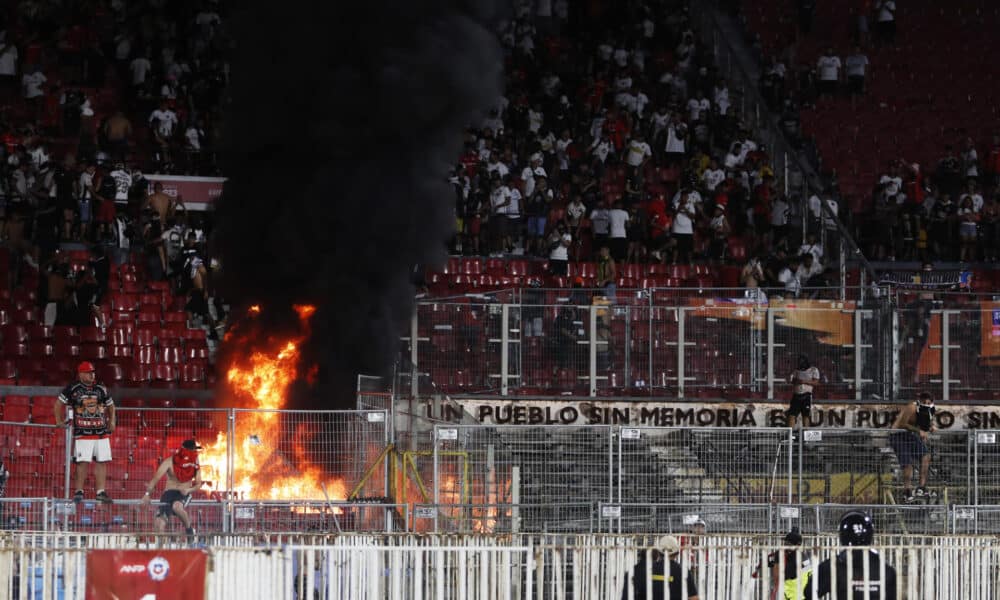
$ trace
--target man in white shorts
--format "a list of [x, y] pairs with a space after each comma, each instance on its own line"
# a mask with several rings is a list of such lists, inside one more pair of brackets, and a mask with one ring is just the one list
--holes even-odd
[[[74, 440], [75, 484], [74, 502], [80, 503], [84, 497], [83, 486], [87, 476], [87, 464], [95, 461], [96, 499], [109, 504], [113, 501], [105, 490], [107, 463], [112, 460], [109, 437], [116, 427], [115, 406], [107, 388], [96, 383], [95, 367], [89, 362], [82, 362], [78, 367], [78, 380], [71, 383], [60, 393], [55, 404], [55, 414], [56, 424], [62, 426], [72, 423]], [[68, 407], [72, 412], [67, 418], [63, 407]]]

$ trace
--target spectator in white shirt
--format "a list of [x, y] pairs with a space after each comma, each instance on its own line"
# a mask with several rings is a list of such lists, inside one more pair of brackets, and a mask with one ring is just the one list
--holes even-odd
[[487, 164], [487, 172], [493, 177], [505, 178], [509, 173], [509, 168], [500, 159], [498, 153], [493, 152]]
[[729, 151], [724, 158], [724, 167], [728, 170], [732, 170], [742, 165], [745, 155], [741, 142], [734, 142], [731, 146]]
[[608, 244], [609, 228], [609, 212], [604, 201], [599, 200], [589, 216], [593, 234], [593, 247], [599, 248], [603, 245]]
[[973, 179], [978, 178], [979, 174], [978, 169], [978, 154], [973, 139], [969, 136], [965, 142], [965, 148], [960, 154], [960, 158], [965, 176]]
[[560, 224], [552, 233], [549, 238], [549, 271], [552, 275], [561, 276], [566, 276], [568, 272], [569, 249], [573, 239], [570, 233], [566, 230], [564, 225]]
[[667, 134], [665, 147], [666, 161], [668, 165], [684, 164], [686, 152], [687, 126], [684, 122], [679, 113], [676, 113], [667, 128]]
[[859, 45], [855, 45], [854, 54], [847, 56], [845, 63], [845, 68], [847, 77], [848, 87], [851, 94], [863, 94], [865, 89], [865, 83], [867, 72], [869, 65], [869, 61]]
[[802, 287], [824, 287], [826, 282], [822, 279], [823, 267], [816, 258], [814, 254], [808, 252], [800, 256], [800, 263], [795, 273], [797, 279]]
[[676, 243], [673, 253], [673, 261], [675, 265], [680, 260], [691, 263], [693, 252], [694, 222], [697, 217], [697, 208], [690, 195], [690, 190], [684, 189], [681, 193], [680, 202], [673, 220], [672, 231]]
[[8, 37], [4, 31], [0, 40], [0, 91], [8, 91], [12, 92], [16, 89], [17, 83], [16, 77], [17, 73], [17, 66], [19, 55], [17, 47], [13, 42], [9, 41]]
[[535, 177], [547, 177], [547, 173], [542, 165], [542, 154], [536, 153], [529, 158], [529, 165], [522, 170], [521, 177], [523, 182], [524, 194], [528, 198], [533, 194], [535, 187]]
[[47, 79], [37, 66], [31, 68], [25, 72], [21, 79], [22, 90], [24, 97], [32, 107], [32, 110], [36, 118], [41, 114], [42, 102], [45, 93], [43, 87]]
[[716, 109], [721, 116], [726, 116], [730, 105], [729, 92], [726, 82], [724, 80], [720, 80], [715, 86], [713, 90], [714, 104]]
[[699, 98], [693, 97], [688, 101], [687, 106], [689, 113], [689, 117], [691, 122], [697, 121], [703, 113], [710, 111], [711, 107], [711, 103], [702, 93]]
[[620, 201], [616, 201], [608, 214], [610, 244], [610, 248], [612, 255], [616, 261], [624, 261], [627, 255], [628, 246], [627, 237], [627, 227], [629, 220], [629, 213], [623, 209]]
[[817, 234], [810, 232], [807, 236], [806, 242], [801, 245], [798, 251], [798, 255], [809, 253], [813, 255], [817, 263], [821, 263], [824, 252], [822, 246], [817, 239]]
[[785, 247], [789, 229], [790, 205], [782, 194], [775, 195], [771, 205], [770, 221], [774, 245], [776, 247]]
[[833, 95], [836, 93], [840, 77], [840, 70], [842, 66], [840, 59], [834, 53], [832, 48], [827, 48], [826, 52], [817, 60], [817, 68], [820, 92], [824, 94]]
[[148, 73], [153, 67], [148, 55], [143, 55], [132, 60], [129, 66], [129, 70], [131, 74], [131, 81], [133, 88], [140, 88], [145, 85]]
[[879, 35], [882, 41], [891, 44], [895, 44], [896, 26], [896, 21], [895, 16], [896, 8], [896, 4], [894, 0], [876, 0], [874, 8], [877, 14], [877, 27]]
[[625, 161], [629, 169], [629, 176], [632, 176], [641, 171], [643, 167], [652, 155], [652, 151], [650, 145], [646, 142], [642, 133], [637, 131], [632, 137], [627, 144]]
[[719, 167], [716, 159], [712, 158], [710, 161], [709, 166], [704, 172], [702, 176], [702, 182], [707, 192], [714, 192], [716, 188], [721, 182], [725, 180], [725, 172]]
[[605, 164], [610, 153], [613, 151], [614, 147], [609, 138], [605, 134], [603, 136], [594, 140], [590, 147], [590, 150], [595, 159], [595, 171], [599, 176], [602, 171], [601, 167]]
[[780, 283], [783, 284], [786, 294], [793, 297], [797, 297], [801, 289], [801, 283], [797, 275], [798, 269], [801, 262], [799, 256], [793, 256], [788, 261], [781, 269], [778, 273], [777, 278]]

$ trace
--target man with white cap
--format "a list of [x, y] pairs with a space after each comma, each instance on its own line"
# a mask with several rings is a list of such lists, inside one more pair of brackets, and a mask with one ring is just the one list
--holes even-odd
[[[632, 593], [630, 597], [628, 584], [623, 590], [622, 599], [647, 600], [698, 600], [697, 587], [690, 571], [685, 574], [683, 568], [677, 559], [681, 549], [679, 540], [675, 536], [667, 535], [659, 537], [649, 555], [653, 562], [649, 570], [651, 581], [647, 581], [646, 553], [642, 551], [633, 572], [632, 579]], [[651, 591], [651, 595], [647, 595], [647, 584]], [[669, 559], [669, 573], [666, 564]]]

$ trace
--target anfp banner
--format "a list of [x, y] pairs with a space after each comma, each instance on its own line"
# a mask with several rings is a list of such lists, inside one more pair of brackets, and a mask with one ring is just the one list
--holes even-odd
[[204, 600], [205, 595], [207, 558], [205, 552], [198, 550], [91, 550], [87, 552], [86, 569], [86, 600]]

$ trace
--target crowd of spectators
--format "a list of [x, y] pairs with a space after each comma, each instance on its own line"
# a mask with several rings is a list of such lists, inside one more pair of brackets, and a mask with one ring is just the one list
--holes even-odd
[[[878, 261], [993, 262], [1000, 251], [1000, 212], [997, 201], [1000, 166], [1000, 136], [977, 130], [960, 129], [940, 134], [936, 142], [942, 150], [933, 164], [922, 164], [902, 155], [871, 167], [874, 176], [861, 182], [861, 197], [851, 223], [854, 235], [868, 259]], [[800, 111], [816, 109], [817, 100], [850, 97], [852, 105], [879, 103], [878, 99], [865, 97], [866, 84], [873, 76], [867, 52], [897, 45], [897, 5], [893, 0], [863, 1], [855, 12], [851, 29], [853, 45], [849, 48], [824, 47], [815, 57], [800, 54], [802, 38], [811, 38], [813, 45], [831, 34], [815, 30], [812, 24], [816, 5], [815, 0], [798, 0], [787, 17], [798, 25], [779, 50], [767, 54], [758, 37], [750, 36], [761, 62], [760, 90], [773, 111], [777, 111], [786, 136], [795, 143], [824, 175], [830, 197], [839, 198], [838, 172], [828, 164], [842, 161], [844, 157], [820, 157], [813, 143], [802, 135]], [[732, 6], [734, 12], [739, 13], [739, 6]]]
[[[500, 256], [510, 254], [547, 258], [552, 275], [565, 274], [568, 261], [664, 263], [731, 262], [730, 241], [737, 240], [746, 253], [768, 261], [776, 259], [793, 270], [802, 244], [798, 200], [787, 198], [777, 183], [770, 155], [735, 114], [729, 84], [720, 76], [710, 51], [694, 33], [685, 2], [674, 0], [639, 0], [605, 4], [605, 12], [564, 2], [520, 2], [516, 17], [500, 35], [506, 52], [506, 95], [483, 122], [468, 131], [464, 151], [451, 179], [456, 191], [457, 234], [452, 249], [455, 254]], [[822, 223], [817, 196], [815, 213], [807, 218], [816, 232]], [[822, 254], [808, 270], [822, 272]]]
[[[223, 92], [227, 77], [226, 51], [231, 43], [225, 29], [225, 11], [218, 0], [22, 0], [0, 17], [0, 197], [0, 234], [9, 262], [3, 269], [9, 290], [38, 281], [38, 302], [47, 307], [46, 324], [87, 321], [91, 306], [102, 297], [98, 264], [103, 260], [142, 262], [149, 280], [171, 279], [180, 293], [185, 291], [210, 262], [203, 258], [210, 225], [200, 215], [185, 211], [182, 199], [169, 197], [146, 174], [217, 175], [214, 151], [221, 129]], [[91, 247], [94, 259], [89, 269], [75, 268], [63, 247]]]

